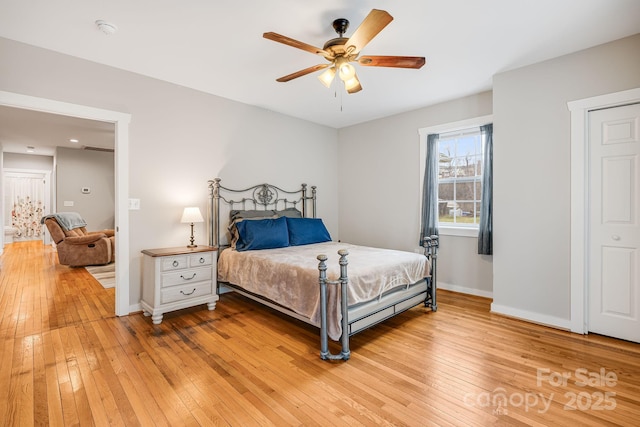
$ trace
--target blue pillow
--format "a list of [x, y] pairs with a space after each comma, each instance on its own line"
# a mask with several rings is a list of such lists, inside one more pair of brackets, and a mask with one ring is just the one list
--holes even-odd
[[286, 218], [283, 217], [275, 219], [266, 219], [260, 220], [242, 221], [236, 224], [238, 235], [238, 240], [235, 247], [237, 251], [264, 249], [280, 248], [289, 246], [289, 242]]
[[317, 218], [292, 218], [286, 217], [289, 239], [289, 243], [291, 246], [302, 245], [332, 241], [329, 233], [321, 219]]

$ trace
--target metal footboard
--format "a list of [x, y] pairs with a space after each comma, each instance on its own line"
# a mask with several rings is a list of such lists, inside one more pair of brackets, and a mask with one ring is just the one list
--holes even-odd
[[429, 237], [424, 237], [423, 241], [424, 255], [431, 259], [431, 277], [428, 285], [427, 296], [424, 303], [425, 307], [430, 307], [433, 311], [437, 311], [437, 301], [436, 297], [437, 283], [437, 255], [439, 244], [439, 239], [437, 235], [432, 235]]
[[[327, 279], [327, 256], [323, 254], [317, 256], [318, 262], [321, 312], [320, 331], [320, 357], [324, 360], [348, 360], [350, 356], [349, 340], [350, 336], [349, 331], [348, 289], [347, 259], [348, 251], [344, 249], [338, 251], [340, 270], [339, 280], [331, 281]], [[327, 319], [328, 295], [327, 296], [328, 285], [340, 286], [341, 304], [341, 325], [342, 331], [341, 340], [341, 350], [339, 354], [333, 354], [328, 350], [329, 342]], [[437, 275], [436, 271], [437, 251], [439, 244], [437, 234], [430, 237], [425, 237], [423, 243], [424, 255], [431, 260], [431, 277], [429, 277], [424, 303], [424, 307], [430, 307], [433, 311], [437, 311], [436, 291]]]

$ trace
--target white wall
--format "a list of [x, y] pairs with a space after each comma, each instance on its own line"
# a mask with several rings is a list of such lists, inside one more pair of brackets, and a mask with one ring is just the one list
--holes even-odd
[[3, 160], [3, 164], [4, 168], [13, 169], [25, 169], [45, 171], [53, 171], [53, 157], [51, 156], [36, 155], [32, 154], [8, 153], [4, 153]]
[[568, 328], [570, 317], [570, 115], [567, 106], [568, 101], [640, 87], [640, 34], [634, 36], [548, 61], [496, 75], [494, 79], [493, 99], [494, 113], [494, 267], [493, 310], [539, 322]]
[[[479, 94], [386, 118], [346, 128], [339, 130], [339, 159], [340, 197], [339, 201], [340, 239], [353, 243], [412, 251], [419, 245], [419, 219], [421, 199], [420, 190], [420, 142], [418, 129], [492, 114], [492, 95], [490, 91]], [[442, 235], [438, 263], [438, 281], [442, 287], [486, 295], [490, 294], [492, 287], [492, 272], [491, 257], [477, 255], [477, 238], [447, 236]]]
[[[117, 69], [0, 38], [0, 57], [12, 59], [4, 61], [0, 81], [0, 90], [132, 114], [129, 129], [129, 197], [141, 199], [141, 210], [129, 212], [130, 262], [130, 304], [135, 306], [140, 298], [141, 250], [147, 248], [183, 246], [188, 243], [189, 227], [179, 222], [184, 206], [198, 206], [206, 213], [207, 180], [221, 176], [225, 185], [234, 188], [265, 182], [272, 183], [284, 188], [298, 187], [302, 182], [318, 187], [318, 210], [333, 235], [338, 235], [338, 187], [334, 164], [337, 157], [337, 131], [333, 129]], [[205, 224], [198, 224], [195, 229], [196, 243], [205, 244]]]

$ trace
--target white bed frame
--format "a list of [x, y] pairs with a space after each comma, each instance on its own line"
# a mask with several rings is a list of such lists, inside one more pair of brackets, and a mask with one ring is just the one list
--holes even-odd
[[[438, 244], [438, 236], [432, 236], [423, 241], [424, 255], [431, 260], [431, 276], [404, 287], [387, 292], [375, 300], [355, 305], [348, 306], [347, 290], [348, 284], [347, 261], [348, 251], [339, 250], [340, 278], [335, 281], [329, 281], [326, 276], [326, 255], [318, 255], [319, 284], [321, 301], [320, 356], [323, 360], [346, 360], [350, 359], [349, 337], [354, 334], [420, 304], [429, 307], [433, 311], [437, 311], [436, 294], [436, 268]], [[316, 217], [316, 187], [312, 185], [310, 195], [306, 184], [293, 191], [287, 191], [270, 184], [260, 184], [245, 189], [235, 190], [224, 187], [220, 184], [220, 177], [209, 181], [209, 202], [207, 212], [208, 235], [209, 245], [223, 249], [229, 246], [228, 232], [221, 234], [220, 230], [227, 230], [229, 219], [229, 212], [234, 209], [243, 210], [280, 210], [293, 207], [301, 211], [303, 217]], [[338, 355], [330, 353], [328, 347], [327, 310], [327, 286], [340, 286], [342, 321], [341, 351]], [[311, 320], [275, 302], [230, 283], [220, 282], [219, 293], [234, 291], [292, 317], [310, 324], [314, 324]]]

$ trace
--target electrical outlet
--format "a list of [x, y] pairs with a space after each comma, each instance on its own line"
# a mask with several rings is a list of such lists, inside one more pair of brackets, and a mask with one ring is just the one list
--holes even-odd
[[74, 205], [74, 201], [64, 201], [63, 204], [66, 207], [73, 207]]

